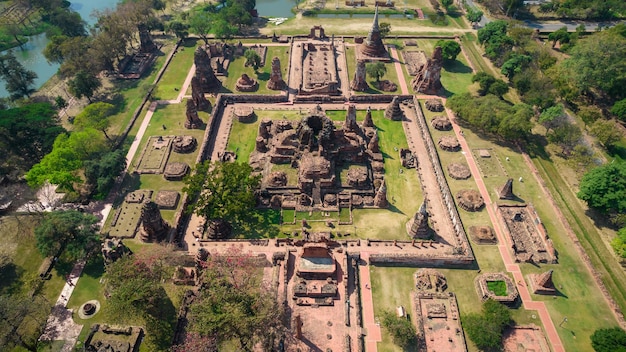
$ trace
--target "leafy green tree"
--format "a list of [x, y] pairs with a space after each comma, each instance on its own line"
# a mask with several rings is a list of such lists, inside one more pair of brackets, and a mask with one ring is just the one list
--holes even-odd
[[93, 103], [91, 99], [97, 90], [97, 89], [101, 87], [101, 81], [96, 75], [91, 73], [84, 70], [80, 70], [73, 78], [68, 81], [68, 89], [70, 93], [79, 99], [86, 97], [90, 103]]
[[9, 52], [0, 56], [0, 78], [5, 81], [5, 87], [11, 98], [15, 100], [26, 96], [30, 96], [34, 91], [33, 85], [37, 75], [32, 71], [28, 70], [17, 60], [13, 54]]
[[590, 132], [595, 135], [599, 142], [606, 148], [613, 146], [614, 144], [622, 139], [622, 133], [619, 128], [615, 122], [611, 120], [606, 120], [600, 119], [595, 121], [591, 127]]
[[515, 74], [519, 73], [532, 61], [532, 57], [528, 55], [518, 54], [512, 54], [508, 60], [504, 62], [501, 68], [501, 73], [508, 77], [511, 80]]
[[580, 106], [578, 112], [577, 110], [577, 115], [582, 119], [585, 124], [586, 125], [590, 125], [592, 124], [603, 116], [602, 114], [602, 110], [595, 106]]
[[107, 135], [107, 130], [110, 125], [109, 117], [114, 113], [115, 107], [111, 104], [103, 102], [96, 102], [89, 105], [83, 109], [83, 111], [76, 116], [74, 123], [77, 127], [84, 128], [93, 128], [102, 131], [107, 140], [111, 141], [111, 138]]
[[36, 247], [43, 256], [57, 256], [73, 261], [83, 258], [89, 257], [94, 254], [99, 252], [101, 239], [98, 230], [98, 219], [93, 215], [72, 210], [68, 211], [58, 211], [46, 213], [42, 221], [35, 229]]
[[83, 182], [78, 171], [82, 168], [85, 161], [93, 158], [108, 148], [107, 147], [100, 132], [94, 129], [87, 128], [81, 131], [72, 132], [71, 134], [59, 134], [54, 141], [52, 151], [44, 156], [41, 161], [33, 166], [26, 175], [26, 179], [30, 187], [39, 187], [47, 181], [53, 184], [57, 184], [63, 189], [71, 191], [74, 190], [74, 184]]
[[405, 349], [415, 343], [416, 337], [416, 331], [415, 327], [410, 320], [405, 317], [399, 317], [395, 314], [389, 311], [384, 311], [382, 314], [382, 325], [391, 334], [393, 342], [397, 345]]
[[481, 21], [482, 20], [483, 12], [474, 7], [471, 6], [467, 8], [466, 16], [468, 20], [473, 25]]
[[440, 40], [436, 42], [435, 47], [441, 47], [444, 60], [452, 61], [456, 60], [456, 58], [461, 51], [461, 47], [460, 47], [459, 43], [454, 40]]
[[509, 85], [501, 79], [497, 79], [496, 81], [492, 83], [489, 87], [488, 93], [496, 96], [500, 98], [509, 91]]
[[252, 351], [255, 345], [261, 345], [265, 351], [275, 350], [275, 342], [285, 331], [282, 321], [283, 311], [277, 302], [271, 289], [260, 283], [258, 264], [254, 258], [232, 247], [225, 255], [216, 256], [212, 255], [204, 265], [200, 295], [191, 306], [189, 316], [190, 330], [204, 337], [215, 339], [218, 344], [227, 341], [236, 341], [238, 351]]
[[560, 104], [549, 108], [543, 111], [539, 117], [538, 122], [545, 127], [548, 131], [557, 127], [563, 124], [567, 120], [567, 116], [564, 110], [563, 105]]
[[261, 62], [261, 58], [256, 51], [255, 51], [251, 49], [247, 49], [244, 53], [244, 57], [246, 58], [245, 66], [251, 66], [253, 67], [255, 71], [259, 68]]
[[612, 107], [610, 112], [614, 115], [620, 120], [626, 122], [626, 99], [622, 99], [622, 100], [616, 102]]
[[[622, 258], [626, 258], [626, 227], [621, 229], [617, 232], [617, 236], [611, 241], [611, 245], [617, 255]], [[626, 340], [624, 346], [625, 348], [626, 346]], [[598, 351], [597, 348], [596, 351]]]
[[462, 322], [464, 329], [469, 337], [479, 349], [486, 350], [499, 348], [502, 343], [502, 334], [506, 326], [510, 324], [511, 318], [509, 309], [495, 300], [489, 299], [483, 303], [481, 314], [472, 313], [467, 315]]
[[555, 127], [550, 131], [546, 135], [549, 142], [560, 146], [564, 155], [565, 156], [569, 156], [576, 145], [579, 144], [582, 136], [582, 132], [580, 128], [576, 125], [566, 120], [559, 125]]
[[618, 327], [610, 328], [600, 329], [596, 330], [591, 336], [591, 342], [592, 346], [596, 352], [626, 352], [626, 332], [622, 329]]
[[98, 157], [85, 161], [84, 168], [85, 177], [88, 184], [92, 186], [93, 190], [97, 198], [101, 199], [105, 198], [108, 192], [113, 185], [116, 177], [119, 176], [126, 166], [126, 158], [123, 150], [114, 150], [116, 151], [107, 152]]
[[620, 213], [626, 212], [626, 162], [620, 162], [615, 161], [595, 168], [586, 173], [581, 180], [577, 195], [579, 199], [586, 201], [589, 206], [605, 213], [615, 212]]
[[372, 78], [376, 80], [376, 82], [380, 82], [380, 79], [384, 76], [387, 71], [385, 64], [379, 61], [372, 63], [368, 63], [366, 66], [366, 73]]
[[208, 37], [212, 27], [211, 24], [211, 18], [208, 12], [202, 10], [200, 11], [196, 11], [189, 17], [188, 22], [190, 30], [197, 35], [208, 45]]
[[507, 140], [519, 140], [526, 139], [529, 135], [530, 137], [533, 124], [531, 120], [534, 114], [531, 106], [524, 104], [518, 104], [513, 107], [515, 111], [514, 114], [507, 116], [501, 120], [497, 128], [497, 134]]
[[41, 295], [38, 294], [32, 297], [13, 295], [0, 295], [0, 318], [3, 322], [0, 326], [0, 344], [4, 349], [11, 350], [20, 350], [25, 349], [29, 351], [39, 351], [41, 346], [39, 338], [44, 331], [51, 304]]
[[183, 191], [198, 199], [187, 207], [187, 211], [206, 218], [211, 226], [217, 226], [221, 222], [225, 222], [231, 225], [241, 225], [244, 220], [255, 206], [255, 200], [254, 191], [260, 186], [261, 175], [252, 176], [252, 168], [246, 163], [212, 162], [206, 161], [196, 165], [194, 172], [183, 180], [185, 184]]
[[569, 43], [571, 38], [566, 25], [558, 30], [549, 34], [548, 39], [553, 42], [552, 46], [553, 48], [555, 47], [557, 42], [558, 42], [562, 44]]
[[379, 28], [380, 34], [383, 39], [387, 37], [391, 31], [391, 24], [386, 22], [382, 22], [379, 24]]
[[170, 22], [169, 22], [166, 27], [167, 30], [173, 32], [177, 38], [181, 39], [181, 40], [186, 38], [189, 34], [188, 29], [190, 29], [188, 25], [180, 21], [175, 20]]
[[593, 95], [601, 97], [605, 95], [612, 99], [618, 100], [626, 98], [626, 61], [622, 58], [626, 57], [626, 38], [610, 29], [591, 35], [580, 40], [570, 51], [570, 57], [562, 62], [561, 66], [564, 70], [563, 74], [567, 77], [568, 83], [580, 94], [586, 96]]
[[485, 49], [485, 55], [494, 62], [498, 66], [502, 64], [505, 54], [511, 51], [515, 41], [510, 37], [507, 34], [508, 25], [506, 21], [500, 20], [496, 20], [488, 23], [485, 27], [478, 30], [478, 42], [483, 45]]
[[524, 6], [523, 1], [524, 0], [503, 0], [502, 3], [504, 7], [506, 16], [510, 17], [514, 17], [515, 13]]
[[452, 5], [453, 1], [454, 0], [440, 0], [442, 5], [445, 9], [447, 9]]
[[213, 32], [216, 38], [224, 42], [232, 38], [236, 35], [238, 31], [237, 27], [230, 24], [224, 19], [219, 17], [214, 17], [212, 23], [213, 21]]
[[3, 156], [0, 167], [16, 170], [26, 170], [39, 161], [52, 150], [54, 139], [66, 130], [57, 123], [55, 110], [49, 103], [35, 103], [20, 107], [3, 110], [0, 116], [0, 152]]
[[477, 73], [472, 77], [472, 82], [478, 82], [479, 84], [478, 94], [482, 96], [486, 95], [488, 92], [490, 86], [496, 81], [495, 77], [483, 71], [481, 71]]

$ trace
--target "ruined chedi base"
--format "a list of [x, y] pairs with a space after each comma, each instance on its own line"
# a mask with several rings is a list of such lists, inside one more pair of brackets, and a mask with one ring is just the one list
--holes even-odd
[[206, 51], [205, 51], [203, 47], [198, 47], [194, 54], [194, 63], [196, 68], [195, 77], [197, 77], [199, 81], [199, 86], [200, 90], [204, 93], [208, 93], [214, 91], [218, 91], [222, 85], [220, 80], [216, 76], [211, 66], [210, 58]]
[[426, 201], [424, 201], [414, 216], [409, 221], [406, 226], [408, 235], [414, 239], [429, 239], [432, 237], [433, 231], [430, 227], [429, 222], [429, 215], [426, 208]]
[[283, 90], [286, 86], [286, 84], [282, 77], [281, 67], [280, 65], [280, 61], [278, 57], [273, 57], [271, 65], [271, 70], [270, 79], [267, 83], [267, 88], [271, 90]]
[[391, 103], [386, 108], [384, 116], [388, 119], [395, 121], [400, 121], [403, 119], [404, 115], [400, 107], [400, 100], [398, 96], [394, 96], [394, 97]]
[[186, 120], [184, 126], [188, 129], [192, 129], [201, 128], [204, 122], [199, 118], [198, 114], [198, 110], [193, 100], [188, 99], [186, 103]]
[[548, 271], [541, 274], [532, 274], [528, 275], [529, 280], [532, 291], [535, 294], [552, 295], [556, 295], [557, 291], [552, 280], [553, 269]]
[[413, 89], [417, 92], [425, 94], [436, 94], [441, 90], [442, 86], [440, 80], [443, 61], [442, 51], [441, 47], [436, 47], [432, 57], [427, 62], [420, 71], [411, 82]]
[[141, 212], [141, 223], [139, 231], [140, 239], [145, 242], [150, 242], [155, 241], [160, 242], [166, 239], [171, 227], [162, 217], [159, 209], [156, 203], [148, 199], [143, 204]]
[[205, 95], [201, 86], [200, 80], [198, 77], [194, 76], [191, 81], [191, 87], [192, 91], [191, 93], [192, 99], [198, 111], [205, 111], [210, 110], [211, 106], [210, 102], [206, 99]]
[[355, 91], [359, 91], [363, 92], [369, 89], [369, 85], [367, 84], [366, 77], [365, 60], [357, 60], [356, 72], [353, 80], [352, 80], [350, 88]]

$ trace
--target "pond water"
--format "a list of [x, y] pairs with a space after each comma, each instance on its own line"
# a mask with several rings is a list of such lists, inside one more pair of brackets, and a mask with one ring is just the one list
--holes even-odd
[[[294, 17], [294, 15], [291, 11], [292, 8], [296, 6], [296, 0], [256, 0], [256, 8], [258, 12], [259, 16], [266, 17], [283, 17], [287, 18]], [[299, 0], [299, 3], [303, 3], [303, 0]]]
[[[35, 72], [38, 77], [35, 81], [35, 86], [38, 88], [57, 72], [59, 64], [51, 64], [47, 62], [43, 54], [43, 50], [49, 42], [44, 33], [38, 35], [29, 37], [29, 41], [21, 48], [14, 48], [9, 50], [14, 54], [19, 62], [26, 68]], [[88, 25], [93, 25], [96, 19], [90, 15], [95, 10], [102, 10], [106, 8], [113, 8], [117, 4], [118, 0], [100, 0], [96, 1], [90, 0], [84, 0], [82, 1], [71, 1], [71, 8], [78, 12]], [[8, 93], [5, 88], [4, 82], [0, 80], [0, 97], [7, 97]]]
[[[38, 88], [55, 74], [59, 68], [59, 64], [49, 64], [42, 53], [48, 42], [44, 32], [38, 35], [30, 37], [28, 42], [21, 48], [16, 48], [10, 49], [21, 64], [28, 69], [34, 71], [38, 77], [35, 81], [35, 86]], [[293, 17], [294, 15], [290, 9], [295, 6], [295, 0], [257, 0], [257, 9], [260, 16], [269, 17]], [[71, 1], [71, 8], [79, 13], [88, 25], [93, 25], [97, 19], [91, 16], [94, 10], [102, 10], [108, 8], [113, 8], [120, 0], [83, 0], [81, 1]], [[8, 93], [5, 88], [4, 82], [0, 80], [0, 97], [7, 97]]]

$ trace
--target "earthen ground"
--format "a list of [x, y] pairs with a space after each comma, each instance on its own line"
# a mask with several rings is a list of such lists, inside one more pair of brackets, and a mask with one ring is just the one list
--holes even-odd
[[530, 351], [537, 352], [549, 352], [550, 350], [545, 336], [539, 327], [532, 325], [528, 326], [516, 326], [506, 329], [503, 335], [503, 350], [509, 352], [526, 352]]

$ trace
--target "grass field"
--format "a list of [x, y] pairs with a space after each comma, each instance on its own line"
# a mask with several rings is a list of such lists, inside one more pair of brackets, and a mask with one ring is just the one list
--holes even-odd
[[203, 42], [195, 39], [186, 39], [181, 45], [169, 64], [167, 69], [157, 85], [155, 96], [161, 100], [169, 100], [176, 99], [180, 93], [178, 89], [181, 89], [187, 75], [193, 64], [193, 60], [195, 49], [199, 44], [203, 44]]
[[[375, 88], [375, 81], [368, 74], [367, 79], [369, 89], [364, 92], [356, 92], [356, 94], [391, 94], [396, 95], [402, 93], [400, 87], [399, 82], [394, 63], [385, 63], [386, 71], [385, 75], [380, 80], [388, 80], [394, 83], [398, 86], [397, 90], [393, 92], [386, 92], [379, 90]], [[345, 46], [346, 50], [346, 56], [348, 75], [349, 81], [351, 82], [354, 76], [356, 68], [356, 46]]]
[[[264, 66], [255, 71], [253, 67], [245, 67], [244, 64], [246, 60], [243, 56], [236, 57], [230, 64], [228, 70], [228, 75], [223, 82], [222, 93], [251, 94], [280, 94], [280, 91], [276, 91], [267, 89], [266, 85], [271, 73], [271, 62], [274, 56], [279, 58], [284, 79], [286, 80], [288, 75], [288, 46], [268, 46]], [[249, 77], [257, 80], [258, 84], [258, 90], [251, 92], [238, 92], [235, 87], [237, 81], [245, 72]]]

